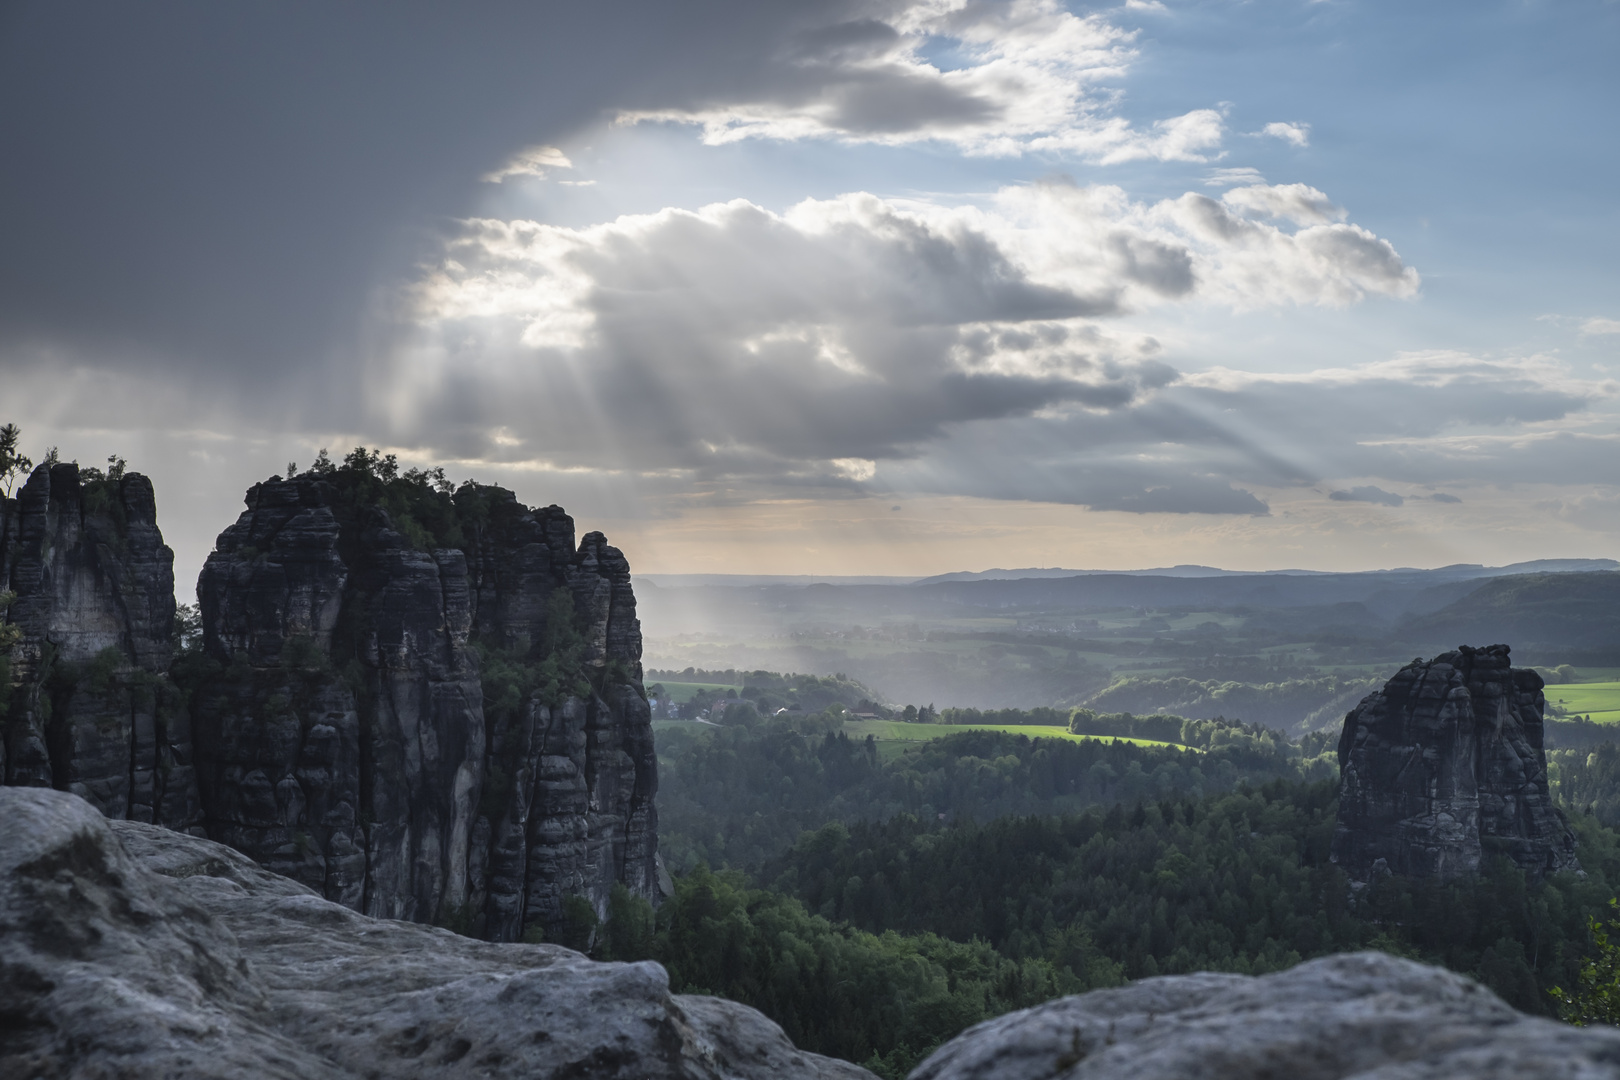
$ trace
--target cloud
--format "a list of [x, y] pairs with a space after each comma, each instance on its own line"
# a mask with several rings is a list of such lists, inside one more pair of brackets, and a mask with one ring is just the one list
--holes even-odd
[[1543, 504], [1541, 508], [1550, 512], [1556, 519], [1598, 532], [1611, 533], [1620, 528], [1620, 491], [1615, 490], [1612, 485], [1607, 485], [1607, 490], [1595, 491], [1553, 500]]
[[1432, 501], [1448, 504], [1459, 504], [1464, 501], [1459, 497], [1448, 493], [1436, 493], [1429, 496]]
[[457, 423], [473, 441], [494, 424], [530, 433], [522, 449], [477, 446], [478, 453], [541, 455], [558, 465], [600, 462], [604, 422], [615, 433], [608, 453], [636, 470], [684, 470], [692, 476], [765, 478], [844, 485], [871, 480], [875, 460], [901, 455], [954, 422], [1027, 414], [1062, 402], [1105, 409], [1131, 400], [1169, 377], [1162, 364], [1073, 320], [1120, 311], [1121, 287], [1083, 292], [1037, 281], [965, 213], [914, 213], [864, 195], [803, 203], [781, 216], [740, 200], [692, 211], [667, 210], [577, 231], [525, 222], [475, 221], [415, 297], [428, 351], [405, 363], [393, 383], [420, 435]]
[[1368, 485], [1354, 487], [1348, 490], [1337, 490], [1330, 492], [1328, 498], [1334, 501], [1361, 502], [1396, 507], [1402, 506], [1405, 501], [1403, 496], [1389, 492], [1375, 486]]
[[481, 178], [488, 183], [501, 183], [507, 178], [517, 176], [543, 178], [553, 169], [572, 169], [572, 163], [558, 148], [550, 146], [535, 146], [524, 150], [515, 155], [501, 168], [486, 174]]
[[1313, 225], [1344, 220], [1347, 215], [1344, 209], [1333, 204], [1324, 193], [1307, 185], [1297, 184], [1275, 185], [1254, 184], [1231, 189], [1222, 196], [1222, 202], [1233, 209], [1259, 217], [1289, 220], [1302, 225]]
[[[1142, 205], [1117, 188], [1054, 182], [1002, 190], [983, 207], [949, 207], [856, 194], [801, 203], [781, 215], [739, 199], [691, 211], [671, 209], [576, 230], [521, 220], [473, 219], [409, 298], [416, 336], [400, 347], [387, 376], [393, 437], [462, 456], [621, 472], [653, 491], [700, 490], [715, 498], [744, 498], [764, 484], [843, 490], [918, 490], [1041, 499], [1131, 511], [1265, 514], [1266, 503], [1209, 467], [1103, 456], [1084, 446], [1087, 430], [1129, 443], [1140, 434], [1109, 418], [1161, 424], [1152, 403], [1174, 392], [1179, 377], [1150, 336], [1106, 330], [1107, 320], [1199, 299], [1241, 306], [1348, 303], [1368, 294], [1408, 295], [1417, 279], [1382, 240], [1345, 225], [1286, 228], [1241, 216], [1225, 203], [1194, 196]], [[1306, 218], [1329, 204], [1320, 192], [1297, 186], [1245, 194], [1250, 204]], [[1342, 229], [1382, 256], [1333, 240]], [[498, 444], [486, 434], [497, 427], [519, 437]]]
[[1205, 186], [1218, 187], [1240, 184], [1248, 185], [1265, 183], [1265, 179], [1258, 169], [1251, 167], [1216, 168], [1207, 173], [1204, 182]]
[[[628, 4], [497, 4], [472, 17], [458, 7], [402, 0], [390, 5], [385, 27], [365, 5], [267, 5], [235, 9], [164, 4], [104, 10], [88, 21], [55, 4], [30, 10], [26, 29], [0, 34], [0, 78], [8, 89], [6, 165], [0, 172], [6, 238], [0, 254], [0, 365], [9, 391], [36, 348], [51, 352], [58, 365], [82, 362], [116, 373], [176, 380], [227, 427], [245, 415], [266, 427], [346, 424], [363, 408], [365, 339], [376, 296], [436, 253], [440, 225], [466, 215], [498, 189], [480, 181], [521, 147], [557, 144], [631, 101], [678, 96], [778, 53], [809, 25], [833, 22], [850, 0], [797, 0], [792, 4], [709, 0], [701, 7], [633, 0]], [[60, 80], [73, 94], [28, 94], [19, 89]]]
[[[1291, 304], [1343, 307], [1373, 295], [1414, 296], [1421, 280], [1388, 242], [1353, 224], [1313, 225], [1293, 231], [1234, 212], [1235, 206], [1193, 192], [1152, 204], [1134, 203], [1119, 187], [1049, 183], [1005, 189], [994, 199], [995, 213], [984, 218], [985, 228], [1039, 280], [1081, 293], [1114, 292], [1123, 308], [1140, 309], [1195, 296], [1241, 310]], [[1248, 188], [1242, 199], [1309, 219], [1323, 212], [1299, 193], [1326, 198], [1300, 185], [1299, 190]]]
[[1590, 336], [1616, 334], [1620, 334], [1620, 320], [1594, 317], [1585, 320], [1580, 327], [1580, 334]]
[[[1137, 129], [1114, 112], [1118, 95], [1098, 89], [1102, 83], [1122, 77], [1135, 57], [1134, 32], [1115, 27], [1100, 15], [1075, 15], [1056, 0], [1015, 0], [1011, 2], [918, 0], [894, 5], [870, 4], [862, 16], [805, 30], [749, 80], [621, 111], [621, 123], [669, 122], [701, 125], [705, 143], [722, 144], [750, 138], [792, 139], [819, 138], [892, 145], [931, 141], [947, 143], [975, 155], [1016, 155], [1028, 152], [1070, 152], [1106, 164], [1136, 160], [1205, 161], [1218, 153], [1226, 128], [1220, 111], [1202, 108]], [[1158, 4], [1141, 4], [1143, 10], [1163, 10]]]
[[1256, 134], [1260, 136], [1276, 138], [1296, 147], [1302, 148], [1309, 145], [1310, 124], [1302, 122], [1272, 122], [1267, 124]]

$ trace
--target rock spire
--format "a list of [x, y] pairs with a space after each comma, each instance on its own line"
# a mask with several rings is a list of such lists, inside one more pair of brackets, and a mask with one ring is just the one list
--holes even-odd
[[569, 897], [584, 897], [601, 913], [615, 884], [656, 901], [656, 763], [640, 664], [641, 639], [627, 561], [596, 532], [575, 545], [573, 520], [558, 507], [528, 509], [503, 489], [466, 484], [454, 494], [414, 481], [344, 469], [257, 484], [247, 494], [247, 511], [221, 535], [198, 583], [208, 670], [192, 693], [207, 833], [339, 903], [374, 916], [448, 924], [497, 941], [560, 931]]
[[1450, 878], [1478, 873], [1483, 859], [1503, 854], [1535, 878], [1562, 869], [1577, 869], [1572, 832], [1551, 801], [1543, 745], [1543, 680], [1532, 670], [1511, 668], [1507, 644], [1480, 648], [1462, 647], [1429, 660], [1414, 660], [1346, 716], [1338, 750], [1342, 780], [1338, 817], [1332, 844], [1332, 859], [1360, 880], [1380, 867], [1406, 876]]
[[6, 785], [55, 787], [78, 794], [107, 815], [192, 829], [200, 822], [188, 719], [181, 699], [166, 676], [173, 653], [175, 615], [173, 557], [157, 526], [153, 484], [133, 471], [110, 476], [68, 462], [37, 466], [15, 499], [0, 499], [0, 590], [15, 594], [9, 609], [0, 614], [14, 642], [0, 653], [0, 780]]

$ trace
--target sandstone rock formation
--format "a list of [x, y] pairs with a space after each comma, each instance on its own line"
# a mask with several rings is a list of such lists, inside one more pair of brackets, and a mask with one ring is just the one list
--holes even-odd
[[[468, 485], [455, 493], [347, 467], [268, 481], [249, 490], [246, 511], [219, 539], [198, 583], [208, 667], [196, 679], [192, 705], [207, 833], [337, 902], [377, 917], [452, 923], [491, 940], [515, 940], [534, 930], [557, 934], [568, 896], [584, 896], [601, 912], [615, 883], [656, 899], [656, 763], [640, 665], [641, 639], [627, 562], [595, 532], [575, 546], [573, 521], [558, 507], [530, 510], [503, 489]], [[500, 689], [487, 700], [481, 674]]]
[[421, 925], [369, 919], [261, 868], [227, 847], [151, 825], [107, 821], [83, 800], [51, 789], [0, 788], [0, 970], [0, 1076], [52, 1080], [80, 1077], [329, 1080], [489, 1077], [625, 1080], [872, 1080], [858, 1067], [795, 1050], [778, 1027], [753, 1010], [719, 999], [669, 994], [664, 970], [656, 964], [599, 964], [558, 946], [482, 943]]
[[908, 1080], [1249, 1080], [1264, 1076], [1300, 1080], [1519, 1080], [1524, 1077], [1620, 1078], [1620, 1030], [1606, 1027], [1576, 1028], [1518, 1013], [1480, 985], [1458, 974], [1370, 952], [1325, 957], [1262, 978], [1206, 973], [1145, 979], [1120, 988], [1065, 998], [979, 1024], [941, 1047], [912, 1073]]
[[569, 896], [583, 896], [601, 913], [615, 884], [656, 900], [656, 764], [640, 667], [641, 638], [627, 562], [595, 532], [575, 546], [573, 521], [558, 507], [530, 510], [504, 489], [468, 484], [458, 491], [364, 467], [332, 468], [254, 486], [244, 515], [221, 535], [199, 582], [204, 649], [176, 655], [172, 554], [161, 540], [151, 482], [135, 473], [109, 478], [60, 464], [37, 468], [15, 500], [0, 500], [0, 588], [17, 596], [0, 618], [18, 640], [0, 652], [0, 783], [73, 790], [106, 814], [207, 834], [349, 906], [377, 916], [448, 923], [497, 941], [560, 932]]
[[172, 556], [157, 527], [153, 485], [139, 473], [82, 476], [77, 464], [44, 464], [35, 469], [15, 500], [0, 500], [0, 591], [15, 592], [15, 603], [0, 617], [21, 635], [7, 654], [0, 650], [6, 677], [0, 681], [0, 783], [53, 786], [77, 793], [108, 815], [191, 828], [200, 820], [187, 717], [165, 674], [171, 662], [175, 610]]
[[1381, 865], [1401, 875], [1451, 877], [1477, 873], [1485, 856], [1506, 855], [1535, 878], [1560, 869], [1577, 869], [1572, 832], [1551, 802], [1543, 746], [1543, 680], [1532, 670], [1511, 668], [1508, 645], [1484, 648], [1463, 647], [1428, 661], [1413, 660], [1380, 690], [1366, 697], [1346, 718], [1338, 749], [1342, 784], [1331, 858], [1359, 880]]

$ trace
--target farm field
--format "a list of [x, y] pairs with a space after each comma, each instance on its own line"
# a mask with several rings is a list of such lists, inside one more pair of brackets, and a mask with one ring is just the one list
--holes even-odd
[[[880, 759], [887, 761], [900, 756], [908, 746], [970, 730], [984, 730], [1023, 734], [1031, 738], [1058, 738], [1076, 742], [1091, 739], [1106, 741], [1113, 740], [1115, 736], [1082, 735], [1070, 733], [1066, 728], [1058, 726], [971, 724], [909, 724], [897, 721], [873, 720], [869, 721], [844, 721], [842, 732], [852, 740], [864, 740], [869, 734], [876, 737]], [[690, 732], [719, 730], [720, 726], [706, 721], [683, 721], [655, 720], [652, 725], [654, 731], [685, 730]], [[1171, 742], [1129, 737], [1117, 737], [1119, 741], [1144, 746], [1158, 746], [1197, 750]]]
[[1593, 722], [1606, 723], [1620, 723], [1620, 681], [1597, 682], [1551, 685], [1545, 688], [1544, 692], [1549, 705], [1559, 706], [1571, 715], [1589, 716]]
[[702, 690], [729, 690], [740, 691], [742, 687], [729, 684], [686, 682], [652, 679], [644, 680], [649, 687], [655, 684], [662, 685], [668, 693], [671, 699], [678, 704], [684, 704], [688, 702]]
[[[1089, 739], [1109, 740], [1116, 737], [1072, 734], [1065, 727], [1032, 725], [956, 724], [910, 724], [897, 721], [872, 720], [868, 721], [844, 721], [843, 732], [852, 739], [863, 739], [870, 734], [879, 740], [880, 753], [891, 747], [896, 754], [904, 747], [898, 744], [921, 742], [969, 730], [983, 730], [1022, 734], [1032, 738], [1058, 738], [1074, 741]], [[1180, 746], [1174, 743], [1145, 739], [1120, 737], [1119, 741], [1146, 746]]]

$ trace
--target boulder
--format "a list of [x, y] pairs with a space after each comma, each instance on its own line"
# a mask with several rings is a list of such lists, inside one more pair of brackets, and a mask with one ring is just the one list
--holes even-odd
[[228, 847], [141, 822], [111, 822], [76, 796], [37, 787], [0, 789], [0, 975], [0, 1075], [52, 1080], [81, 1077], [334, 1079], [480, 1077], [737, 1080], [870, 1080], [870, 1074], [852, 1065], [796, 1050], [777, 1026], [753, 1010], [720, 999], [669, 994], [666, 974], [657, 963], [597, 963], [560, 946], [484, 943], [418, 924], [369, 918], [261, 867]]
[[1342, 784], [1331, 858], [1359, 881], [1380, 869], [1405, 876], [1450, 878], [1478, 873], [1484, 857], [1506, 856], [1533, 878], [1564, 869], [1577, 870], [1574, 835], [1551, 799], [1543, 743], [1543, 680], [1534, 670], [1512, 668], [1507, 644], [1481, 648], [1462, 647], [1428, 661], [1414, 660], [1347, 715], [1338, 748]]
[[909, 1080], [1250, 1080], [1264, 1076], [1297, 1080], [1520, 1080], [1524, 1077], [1620, 1079], [1620, 1030], [1606, 1027], [1578, 1028], [1518, 1013], [1476, 982], [1448, 971], [1373, 952], [1329, 956], [1261, 977], [1205, 973], [1145, 979], [1121, 988], [1068, 997], [982, 1023], [945, 1044], [913, 1071]]

